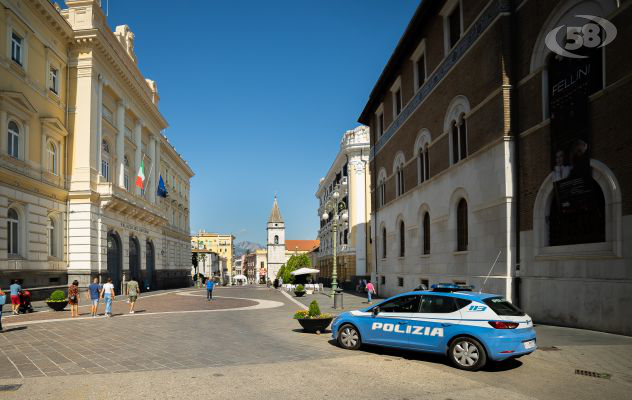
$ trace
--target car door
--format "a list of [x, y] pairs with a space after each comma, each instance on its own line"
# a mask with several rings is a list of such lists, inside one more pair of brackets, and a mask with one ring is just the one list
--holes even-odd
[[361, 332], [364, 342], [381, 345], [397, 347], [408, 347], [409, 343], [407, 337], [407, 330], [408, 321], [414, 311], [419, 308], [420, 295], [403, 295], [388, 300], [374, 307], [368, 316], [363, 318], [363, 330], [361, 327]]
[[422, 295], [419, 310], [411, 315], [409, 322], [412, 330], [408, 336], [410, 347], [419, 350], [438, 352], [444, 352], [447, 341], [453, 335], [461, 321], [461, 314], [454, 298], [450, 296], [438, 294], [434, 295]]

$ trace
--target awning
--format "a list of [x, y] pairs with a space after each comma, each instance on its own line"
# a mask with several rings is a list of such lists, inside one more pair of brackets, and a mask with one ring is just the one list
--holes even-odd
[[317, 269], [309, 268], [304, 267], [297, 270], [291, 272], [291, 275], [298, 276], [298, 275], [302, 275], [315, 274], [321, 272]]
[[233, 276], [233, 279], [238, 280], [247, 280], [247, 277], [245, 275], [241, 274]]

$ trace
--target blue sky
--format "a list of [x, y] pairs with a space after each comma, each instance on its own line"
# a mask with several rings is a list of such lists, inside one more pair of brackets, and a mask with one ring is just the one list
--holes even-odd
[[202, 229], [237, 235], [237, 239], [265, 243], [266, 223], [276, 192], [286, 225], [288, 239], [315, 239], [318, 227], [316, 191], [318, 183], [333, 161], [343, 132], [353, 128], [372, 88], [416, 8], [420, 0], [290, 0], [286, 1], [200, 0], [109, 0], [109, 26], [128, 24], [135, 35], [135, 48], [141, 70], [146, 77], [156, 81], [161, 99], [159, 107], [171, 126], [165, 133], [196, 173], [191, 185], [191, 231]]

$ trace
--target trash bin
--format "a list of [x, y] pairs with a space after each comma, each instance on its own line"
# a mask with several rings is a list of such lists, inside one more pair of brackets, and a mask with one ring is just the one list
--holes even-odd
[[344, 309], [343, 300], [343, 293], [342, 289], [337, 288], [335, 291], [334, 296], [334, 303], [333, 308], [336, 309], [341, 308], [339, 309]]

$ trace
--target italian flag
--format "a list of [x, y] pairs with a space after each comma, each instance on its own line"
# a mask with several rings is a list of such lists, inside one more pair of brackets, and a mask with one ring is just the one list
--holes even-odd
[[140, 166], [138, 173], [136, 178], [135, 185], [141, 188], [142, 189], [144, 189], [145, 171], [144, 164], [144, 160], [142, 160]]

